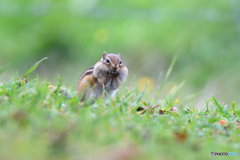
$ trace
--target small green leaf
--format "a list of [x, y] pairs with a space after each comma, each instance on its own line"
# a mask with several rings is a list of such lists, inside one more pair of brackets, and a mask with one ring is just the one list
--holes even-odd
[[148, 106], [148, 105], [143, 99], [142, 102], [144, 105], [144, 106]]
[[38, 66], [43, 60], [47, 59], [47, 57], [45, 57], [39, 61], [32, 66], [24, 75], [22, 78], [23, 80], [25, 77], [26, 76], [35, 70]]

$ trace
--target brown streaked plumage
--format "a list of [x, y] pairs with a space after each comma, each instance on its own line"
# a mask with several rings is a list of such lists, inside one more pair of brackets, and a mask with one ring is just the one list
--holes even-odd
[[84, 91], [81, 101], [84, 101], [85, 99], [90, 97], [90, 99], [101, 98], [103, 93], [103, 87], [105, 87], [105, 94], [108, 94], [110, 98], [111, 97], [112, 97], [119, 87], [123, 81], [125, 81], [128, 75], [128, 70], [126, 66], [121, 63], [120, 55], [112, 54], [108, 54], [104, 52], [101, 60], [97, 62], [94, 66], [88, 69], [83, 73], [81, 75], [78, 81], [77, 89], [78, 91], [78, 95], [80, 95]]

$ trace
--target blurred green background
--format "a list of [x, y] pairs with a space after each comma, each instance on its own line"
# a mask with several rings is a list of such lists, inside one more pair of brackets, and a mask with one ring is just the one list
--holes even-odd
[[240, 63], [240, 1], [236, 0], [170, 0], [166, 1], [152, 0], [111, 1], [107, 0], [0, 0], [0, 68], [10, 62], [10, 66], [0, 80], [7, 82], [14, 72], [22, 75], [37, 61], [44, 57], [49, 57], [38, 68], [36, 72], [41, 80], [47, 80], [54, 84], [58, 81], [57, 74], [62, 77], [64, 85], [70, 85], [73, 89], [76, 85], [79, 76], [85, 69], [94, 65], [101, 57], [104, 50], [110, 53], [120, 53], [123, 63], [129, 68], [129, 77], [125, 85], [133, 85], [144, 77], [152, 78], [153, 86], [160, 82], [175, 55], [179, 56], [177, 61], [167, 87], [175, 86], [185, 80], [186, 83], [178, 97], [202, 90], [195, 102], [199, 107], [205, 103], [204, 99], [213, 96], [229, 104], [234, 100], [239, 104], [240, 77], [239, 73]]

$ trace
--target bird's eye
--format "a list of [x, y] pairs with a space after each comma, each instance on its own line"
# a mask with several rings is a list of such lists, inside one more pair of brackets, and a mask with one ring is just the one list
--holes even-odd
[[121, 60], [119, 63], [120, 64], [122, 64]]
[[109, 63], [111, 61], [108, 59], [106, 59], [106, 62]]

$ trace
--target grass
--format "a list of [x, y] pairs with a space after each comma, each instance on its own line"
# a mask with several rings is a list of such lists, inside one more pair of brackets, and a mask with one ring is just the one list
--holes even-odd
[[[178, 89], [167, 95], [162, 99], [150, 97], [151, 94], [140, 93], [137, 89], [131, 90], [127, 88], [122, 92], [117, 93], [116, 97], [109, 102], [107, 107], [102, 99], [98, 100], [92, 105], [88, 105], [80, 103], [80, 99], [75, 91], [69, 91], [67, 97], [60, 92], [61, 82], [61, 78], [58, 87], [53, 87], [47, 82], [40, 82], [38, 78], [28, 81], [26, 75], [21, 78], [14, 76], [9, 82], [0, 84], [0, 159], [7, 160], [17, 159], [23, 160], [34, 159], [38, 160], [55, 159], [143, 159], [187, 159], [212, 159], [209, 152], [238, 152], [240, 155], [240, 113], [239, 106], [233, 102], [231, 108], [221, 103], [214, 96], [211, 100], [206, 100], [206, 105], [204, 110], [197, 109], [192, 105], [183, 106], [181, 102], [174, 96]], [[26, 74], [30, 73], [40, 64], [39, 60]], [[239, 156], [231, 156], [231, 159], [239, 159]]]

